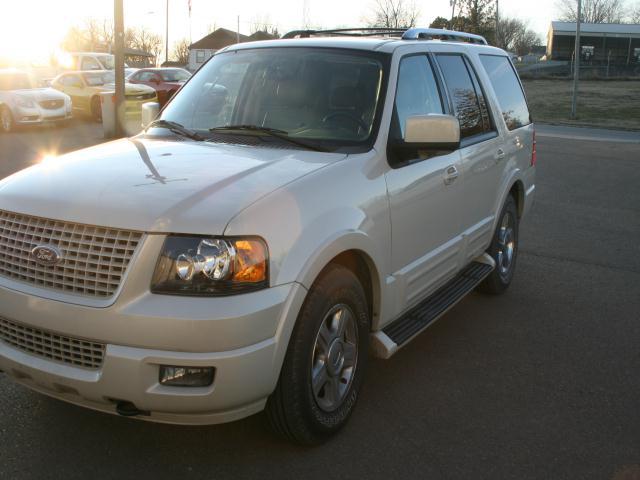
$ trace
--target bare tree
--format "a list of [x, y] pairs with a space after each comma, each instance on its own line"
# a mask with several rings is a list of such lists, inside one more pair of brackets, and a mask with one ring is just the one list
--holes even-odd
[[414, 27], [419, 16], [420, 12], [412, 0], [375, 0], [375, 4], [372, 9], [373, 11], [373, 16], [367, 20], [368, 24], [373, 27], [398, 28], [409, 27]]
[[279, 32], [277, 26], [273, 25], [270, 17], [267, 13], [263, 15], [256, 15], [252, 20], [250, 26], [250, 33], [253, 34], [259, 32], [264, 32], [274, 36], [279, 36]]
[[504, 17], [500, 19], [499, 25], [500, 37], [496, 45], [497, 46], [508, 51], [512, 51], [522, 55], [529, 53], [532, 47], [540, 42], [537, 33], [529, 29], [525, 21], [513, 18]]
[[132, 37], [130, 47], [152, 54], [157, 59], [162, 51], [163, 49], [163, 37], [144, 28], [132, 29]]
[[485, 36], [491, 42], [495, 36], [495, 17], [494, 0], [459, 0], [459, 17], [464, 17], [465, 31]]
[[184, 38], [174, 43], [173, 47], [173, 51], [172, 55], [176, 61], [183, 65], [187, 65], [189, 58], [189, 48], [190, 44], [188, 39]]
[[639, 24], [640, 22], [640, 2], [635, 4], [630, 10], [629, 16], [629, 20], [633, 23]]
[[[588, 23], [620, 23], [624, 16], [624, 0], [582, 0], [581, 17], [581, 22]], [[557, 0], [557, 7], [560, 12], [560, 19], [564, 21], [577, 22], [577, 0]]]

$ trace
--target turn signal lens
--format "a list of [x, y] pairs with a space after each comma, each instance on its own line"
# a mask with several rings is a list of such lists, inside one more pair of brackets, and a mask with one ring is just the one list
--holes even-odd
[[265, 247], [263, 243], [257, 240], [238, 240], [234, 242], [236, 253], [233, 280], [239, 282], [261, 282], [266, 280], [266, 270], [267, 272], [266, 262], [267, 256]]
[[268, 250], [266, 244], [257, 237], [241, 238], [191, 237], [177, 235], [166, 237], [152, 280], [151, 291], [155, 293], [212, 296], [237, 294], [268, 288]]

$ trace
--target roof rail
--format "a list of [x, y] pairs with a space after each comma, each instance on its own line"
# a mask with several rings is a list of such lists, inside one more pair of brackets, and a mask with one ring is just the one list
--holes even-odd
[[450, 30], [433, 28], [412, 28], [405, 31], [402, 37], [403, 40], [438, 39], [454, 41], [461, 41], [487, 45], [488, 43], [484, 37], [479, 35], [469, 33]]
[[327, 30], [297, 30], [286, 33], [282, 38], [284, 39], [301, 38], [309, 38], [313, 36], [356, 36], [360, 37], [375, 36], [398, 37], [404, 40], [438, 39], [452, 41], [459, 41], [471, 43], [488, 45], [488, 43], [484, 37], [479, 35], [469, 33], [450, 30], [433, 28], [407, 28], [403, 27], [397, 28], [369, 27], [367, 28], [347, 28]]
[[301, 38], [309, 38], [313, 36], [359, 36], [363, 37], [370, 36], [378, 36], [401, 37], [408, 29], [403, 27], [397, 28], [373, 27], [369, 27], [367, 28], [348, 28], [325, 30], [297, 30], [286, 33], [282, 38], [284, 39]]

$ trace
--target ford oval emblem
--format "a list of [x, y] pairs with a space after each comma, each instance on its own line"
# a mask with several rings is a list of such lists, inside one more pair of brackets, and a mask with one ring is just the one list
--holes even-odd
[[56, 265], [62, 261], [62, 255], [61, 251], [57, 248], [53, 246], [47, 245], [39, 245], [31, 250], [31, 255], [35, 262], [43, 266], [52, 266]]

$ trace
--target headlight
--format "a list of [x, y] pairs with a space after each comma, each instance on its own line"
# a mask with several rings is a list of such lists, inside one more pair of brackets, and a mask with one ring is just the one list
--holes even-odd
[[26, 97], [22, 97], [18, 96], [16, 102], [19, 107], [28, 108], [35, 108], [35, 103], [30, 99]]
[[212, 296], [228, 295], [261, 289], [268, 287], [268, 252], [265, 243], [257, 238], [213, 238], [203, 237], [169, 236], [165, 241], [153, 276], [151, 288], [152, 293]]

